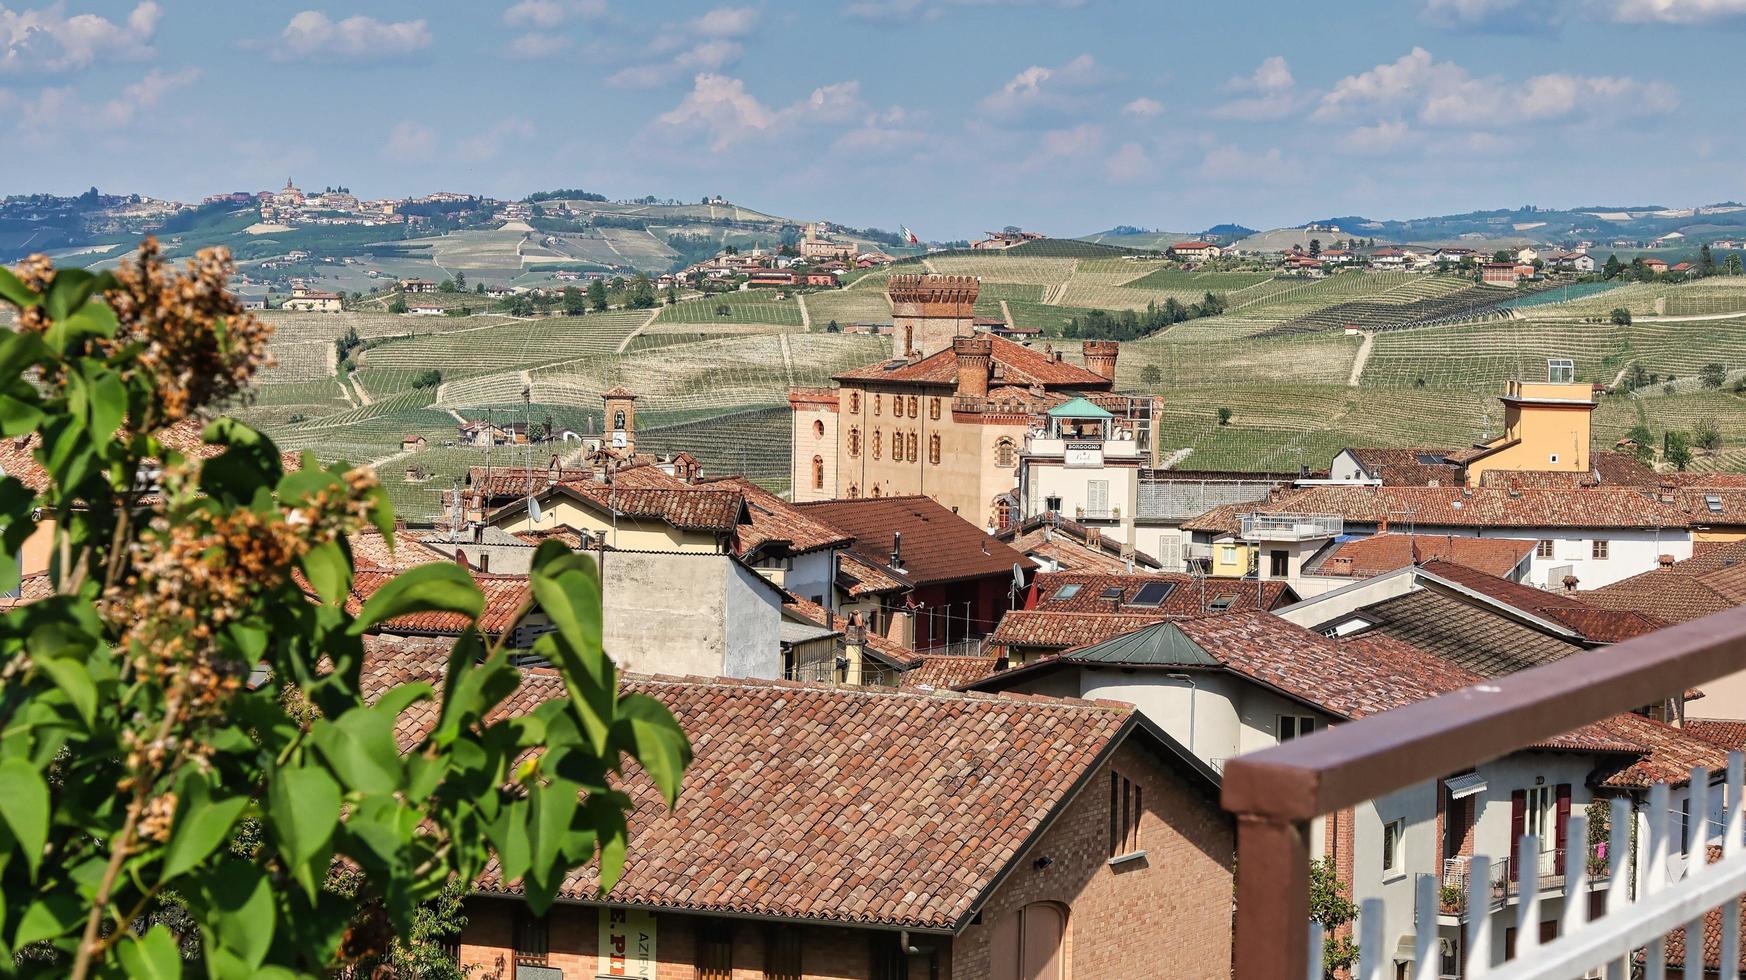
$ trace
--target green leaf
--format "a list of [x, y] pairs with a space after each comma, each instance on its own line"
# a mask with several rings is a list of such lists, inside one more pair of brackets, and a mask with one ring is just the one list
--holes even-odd
[[130, 978], [145, 978], [149, 980], [178, 980], [181, 975], [181, 959], [177, 941], [163, 924], [154, 925], [143, 937], [130, 936], [117, 948], [121, 964]]
[[85, 907], [76, 895], [69, 892], [57, 892], [37, 899], [28, 906], [21, 917], [14, 938], [15, 947], [21, 947], [47, 939], [67, 934], [85, 918]]
[[16, 276], [10, 269], [0, 266], [0, 298], [22, 308], [33, 306], [41, 302], [41, 297]]
[[320, 875], [309, 864], [331, 844], [340, 816], [340, 788], [330, 775], [315, 766], [280, 770], [270, 784], [267, 818], [286, 863], [313, 898]]
[[254, 499], [259, 490], [280, 485], [285, 476], [279, 451], [270, 439], [253, 428], [228, 417], [223, 417], [208, 425], [202, 434], [206, 443], [226, 446], [226, 451], [201, 463], [200, 478], [202, 490], [214, 499], [234, 505], [245, 505]]
[[50, 795], [48, 787], [41, 774], [23, 758], [12, 757], [0, 761], [0, 815], [16, 839], [29, 869], [30, 877], [34, 883], [47, 840], [50, 814]]
[[440, 562], [418, 566], [396, 577], [381, 588], [368, 601], [347, 632], [358, 636], [372, 627], [396, 617], [418, 612], [437, 611], [460, 613], [476, 620], [483, 610], [484, 598], [471, 576], [456, 564]]
[[395, 737], [395, 724], [398, 714], [414, 701], [433, 696], [433, 692], [428, 683], [404, 684], [391, 690], [373, 707], [354, 707], [334, 722], [319, 721], [312, 731], [312, 739], [326, 760], [350, 789], [365, 794], [389, 794], [401, 789], [405, 777], [404, 766]]
[[32, 402], [9, 393], [0, 393], [0, 435], [10, 438], [35, 431], [42, 422], [44, 415]]
[[45, 312], [54, 320], [64, 320], [86, 303], [98, 286], [98, 277], [87, 271], [74, 268], [64, 268], [57, 270], [44, 297]]
[[300, 562], [306, 576], [324, 603], [337, 606], [343, 601], [351, 586], [353, 572], [351, 560], [338, 540], [332, 540], [316, 546], [305, 553]]
[[689, 741], [668, 709], [660, 702], [647, 696], [633, 693], [620, 698], [615, 726], [620, 729], [621, 741], [652, 779], [670, 807], [676, 802], [684, 770], [692, 758]]
[[175, 821], [171, 837], [164, 851], [164, 860], [158, 879], [168, 880], [185, 873], [203, 861], [223, 842], [250, 801], [246, 795], [213, 801], [209, 796], [210, 790], [205, 779], [192, 777], [183, 781], [180, 816]]
[[221, 870], [207, 877], [197, 901], [205, 913], [201, 918], [206, 954], [212, 974], [219, 977], [252, 977], [269, 951], [277, 925], [271, 880], [256, 866], [240, 862], [225, 862]]
[[56, 686], [67, 697], [88, 729], [93, 724], [97, 698], [96, 688], [85, 663], [73, 658], [44, 658], [34, 660], [36, 666], [49, 676]]

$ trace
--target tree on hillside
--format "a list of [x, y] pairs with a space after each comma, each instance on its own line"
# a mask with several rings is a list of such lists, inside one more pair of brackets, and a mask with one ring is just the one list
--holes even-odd
[[1141, 371], [1140, 379], [1142, 384], [1149, 388], [1155, 388], [1162, 384], [1162, 374], [1157, 364], [1147, 364]]
[[439, 292], [446, 293], [452, 293], [456, 292], [456, 286], [453, 280], [449, 279], [445, 279], [439, 285]]
[[1716, 362], [1710, 362], [1700, 367], [1699, 376], [1701, 385], [1706, 388], [1719, 389], [1724, 385], [1726, 378], [1726, 369], [1723, 364]]
[[1492, 259], [1493, 262], [1501, 263], [1514, 261], [1514, 257], [1512, 253], [1505, 249], [1499, 249], [1494, 252]]
[[1233, 414], [1231, 409], [1227, 407], [1219, 407], [1217, 410], [1217, 421], [1219, 426], [1228, 426]]
[[1633, 443], [1631, 452], [1640, 462], [1647, 463], [1652, 461], [1654, 453], [1653, 446], [1653, 435], [1646, 423], [1639, 421], [1626, 434], [1625, 438]]
[[1616, 254], [1610, 255], [1603, 268], [1603, 278], [1610, 280], [1618, 277], [1622, 271], [1623, 267]]
[[826, 326], [826, 332], [832, 334], [836, 334], [841, 332], [841, 327], [837, 320], [831, 319]]
[[[429, 944], [455, 927], [457, 911], [443, 896], [463, 892], [490, 863], [524, 885], [531, 914], [543, 915], [576, 867], [599, 866], [610, 889], [621, 871], [631, 799], [615, 791], [623, 758], [634, 758], [670, 806], [690, 754], [684, 737], [659, 701], [620, 691], [616, 668], [601, 650], [599, 577], [594, 561], [553, 542], [534, 552], [530, 586], [556, 624], [530, 652], [554, 666], [566, 692], [526, 718], [500, 717], [524, 681], [504, 642], [481, 638], [485, 599], [468, 571], [437, 561], [395, 577], [357, 608], [349, 538], [376, 532], [391, 543], [396, 522], [386, 493], [369, 467], [321, 466], [311, 452], [289, 473], [270, 438], [228, 417], [202, 423], [247, 388], [265, 357], [269, 331], [225, 290], [234, 268], [224, 250], [204, 250], [179, 273], [150, 239], [114, 272], [56, 269], [40, 259], [0, 274], [0, 298], [17, 308], [18, 327], [4, 342], [0, 437], [40, 439], [41, 482], [0, 477], [0, 590], [16, 589], [25, 540], [45, 537], [56, 554], [35, 597], [0, 613], [0, 918], [7, 975], [70, 977], [333, 977], [371, 958], [388, 965], [396, 938]], [[467, 625], [428, 683], [378, 684], [363, 673], [375, 628], [389, 619], [425, 611], [457, 617]], [[427, 719], [395, 741], [409, 710]], [[426, 976], [405, 958], [392, 974]]]
[[1696, 273], [1701, 276], [1708, 276], [1713, 274], [1715, 270], [1715, 263], [1710, 244], [1704, 243], [1701, 247]]
[[1629, 309], [1624, 307], [1615, 307], [1611, 312], [1609, 317], [1611, 323], [1615, 325], [1628, 326], [1632, 324], [1632, 315]]
[[457, 271], [453, 277], [454, 285], [456, 291], [465, 291], [467, 282], [464, 271]]
[[596, 277], [589, 284], [587, 288], [588, 299], [591, 308], [597, 311], [605, 311], [608, 307], [607, 291], [604, 281]]
[[669, 282], [664, 291], [664, 301], [666, 305], [671, 306], [676, 305], [679, 300], [679, 293], [676, 283]]
[[1720, 430], [1715, 420], [1710, 418], [1699, 419], [1694, 428], [1692, 438], [1692, 444], [1704, 452], [1713, 454], [1722, 448], [1723, 440]]
[[638, 272], [629, 286], [626, 305], [633, 309], [653, 309], [657, 304], [657, 300], [651, 281], [646, 273]]
[[1311, 238], [1308, 244], [1309, 254], [1312, 258], [1320, 255], [1322, 251], [1322, 246], [1319, 238]]
[[387, 308], [388, 312], [394, 314], [403, 314], [408, 311], [408, 307], [404, 297], [404, 293], [396, 293], [393, 299], [389, 304]]
[[1678, 471], [1685, 472], [1690, 463], [1692, 458], [1686, 437], [1683, 433], [1675, 432], [1666, 432], [1663, 438], [1663, 458], [1670, 464], [1676, 467]]
[[562, 292], [562, 312], [567, 316], [578, 316], [583, 314], [586, 309], [585, 299], [582, 291], [573, 286], [565, 286]]

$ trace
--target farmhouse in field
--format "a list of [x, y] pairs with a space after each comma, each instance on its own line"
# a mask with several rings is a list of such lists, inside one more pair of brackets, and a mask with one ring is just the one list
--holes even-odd
[[1168, 251], [1176, 257], [1186, 262], [1195, 263], [1220, 257], [1223, 253], [1223, 249], [1215, 243], [1202, 241], [1178, 242], [1170, 246]]
[[342, 298], [339, 293], [308, 289], [307, 287], [294, 287], [291, 297], [284, 302], [283, 308], [290, 311], [333, 313], [341, 312], [343, 308]]

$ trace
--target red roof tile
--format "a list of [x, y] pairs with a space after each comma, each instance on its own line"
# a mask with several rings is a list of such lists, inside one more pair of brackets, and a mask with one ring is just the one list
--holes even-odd
[[[853, 536], [852, 550], [864, 561], [886, 570], [894, 570], [915, 586], [1011, 574], [1012, 566], [1033, 567], [1032, 561], [927, 496], [901, 496], [824, 501], [795, 504], [805, 515]], [[901, 568], [891, 569], [890, 561], [895, 535], [901, 533]]]
[[1746, 750], [1746, 721], [1736, 720], [1688, 718], [1681, 729], [1688, 734], [1702, 739], [1727, 750]]
[[1074, 612], [1052, 612], [1032, 610], [1011, 610], [1005, 614], [988, 640], [990, 644], [1010, 648], [1037, 648], [1063, 650], [1083, 646], [1121, 635], [1150, 624], [1172, 618], [1166, 615], [1130, 613], [1122, 614]]
[[[494, 575], [474, 573], [473, 578], [484, 594], [485, 608], [477, 626], [482, 634], [493, 636], [513, 630], [532, 595], [528, 577], [522, 576]], [[458, 635], [469, 625], [468, 617], [458, 613], [431, 611], [409, 614], [386, 621], [380, 628], [383, 632], [396, 633]], [[356, 573], [346, 604], [348, 611], [356, 615], [369, 598], [396, 576], [397, 572], [374, 569], [360, 569]]]
[[1442, 560], [1476, 569], [1495, 576], [1506, 576], [1534, 551], [1537, 542], [1527, 539], [1481, 538], [1450, 535], [1422, 535], [1383, 533], [1345, 541], [1318, 560], [1305, 574], [1368, 578], [1423, 561]]
[[[1072, 799], [1077, 786], [1136, 725], [1131, 706], [1052, 699], [826, 687], [785, 682], [626, 677], [622, 687], [666, 704], [690, 739], [695, 756], [676, 807], [669, 811], [647, 778], [634, 768], [621, 785], [634, 804], [624, 876], [604, 898], [616, 904], [696, 912], [791, 918], [845, 924], [957, 931], [1054, 813]], [[365, 690], [373, 696], [389, 684], [440, 673], [442, 659], [398, 652], [366, 664]], [[556, 674], [534, 669], [497, 715], [520, 715], [565, 694]], [[559, 889], [565, 899], [598, 899], [594, 867], [574, 871]], [[434, 721], [436, 707], [425, 702], [403, 716], [402, 743], [412, 744]], [[492, 865], [476, 883], [483, 892], [515, 892]]]
[[802, 554], [829, 548], [844, 548], [853, 540], [849, 535], [812, 519], [787, 502], [742, 476], [730, 476], [698, 484], [698, 488], [718, 488], [740, 493], [745, 499], [751, 520], [750, 528], [741, 527], [737, 535], [738, 553], [743, 557], [761, 548], [779, 548], [788, 554]]
[[846, 551], [839, 556], [838, 573], [839, 586], [846, 586], [845, 593], [853, 599], [864, 596], [897, 593], [909, 590], [911, 586], [900, 577], [893, 575], [883, 568], [862, 560], [852, 551]]
[[999, 659], [988, 657], [953, 656], [922, 656], [920, 665], [900, 675], [900, 686], [904, 688], [916, 688], [925, 687], [939, 689], [952, 688], [975, 681], [995, 671]]
[[[1033, 582], [1033, 599], [1026, 608], [1055, 612], [1127, 613], [1170, 618], [1196, 617], [1233, 608], [1257, 608], [1258, 597], [1262, 608], [1273, 609], [1298, 600], [1288, 583], [1282, 580], [1257, 581], [1252, 579], [1200, 578], [1182, 573], [1128, 574], [1105, 574], [1074, 572], [1038, 573]], [[1155, 595], [1163, 585], [1165, 593], [1156, 604], [1143, 606], [1133, 605], [1149, 585]]]
[[[992, 365], [1000, 370], [1000, 384], [1024, 386], [1039, 384], [1047, 388], [1109, 390], [1112, 382], [1082, 367], [1052, 358], [1041, 351], [992, 335], [983, 335], [992, 341]], [[837, 375], [835, 380], [916, 384], [955, 387], [958, 375], [956, 354], [949, 348], [917, 361], [912, 362], [897, 360], [883, 361]]]
[[1581, 527], [1600, 528], [1686, 528], [1690, 522], [1681, 508], [1661, 502], [1654, 494], [1635, 489], [1535, 489], [1509, 490], [1496, 488], [1313, 486], [1285, 492], [1277, 500], [1249, 505], [1249, 510], [1260, 513], [1336, 514], [1351, 523], [1504, 528]]
[[1581, 600], [1582, 593], [1571, 595], [1561, 594], [1510, 581], [1461, 565], [1445, 561], [1430, 561], [1421, 566], [1430, 574], [1484, 595], [1496, 601], [1559, 623], [1592, 642], [1609, 644], [1651, 632], [1666, 624], [1651, 617], [1635, 612], [1598, 607]]
[[1606, 608], [1639, 612], [1667, 623], [1679, 623], [1702, 617], [1741, 604], [1735, 579], [1746, 572], [1746, 542], [1730, 542], [1706, 549], [1690, 558], [1581, 594], [1581, 598], [1589, 604]]

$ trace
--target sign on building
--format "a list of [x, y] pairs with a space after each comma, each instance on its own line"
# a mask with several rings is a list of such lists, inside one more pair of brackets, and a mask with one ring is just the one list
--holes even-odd
[[1103, 466], [1103, 451], [1101, 443], [1070, 443], [1066, 444], [1064, 452], [1064, 467], [1069, 468], [1099, 468]]
[[656, 980], [656, 924], [654, 915], [647, 911], [603, 906], [599, 911], [599, 950], [597, 972], [599, 978], [636, 978], [640, 980]]

